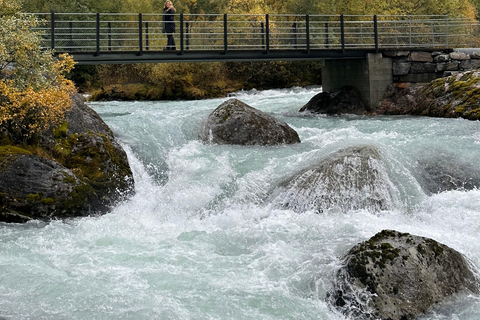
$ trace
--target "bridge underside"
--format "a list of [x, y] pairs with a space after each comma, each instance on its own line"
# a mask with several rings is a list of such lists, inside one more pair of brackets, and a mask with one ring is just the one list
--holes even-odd
[[327, 60], [350, 59], [365, 59], [368, 53], [374, 52], [374, 50], [333, 50], [315, 50], [305, 51], [297, 50], [253, 51], [229, 51], [225, 52], [213, 51], [193, 51], [189, 50], [183, 51], [149, 51], [137, 52], [127, 51], [123, 52], [119, 51], [110, 51], [97, 53], [75, 52], [70, 52], [74, 59], [78, 65], [115, 64], [148, 63], [190, 62], [208, 62], [231, 61], [239, 61], [243, 62], [248, 61], [277, 60]]

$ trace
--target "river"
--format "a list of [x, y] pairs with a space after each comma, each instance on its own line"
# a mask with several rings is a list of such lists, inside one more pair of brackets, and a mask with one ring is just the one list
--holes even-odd
[[[440, 158], [447, 167], [478, 169], [480, 150], [480, 121], [402, 116], [344, 116], [338, 117], [308, 116], [296, 112], [321, 88], [294, 88], [292, 89], [240, 92], [233, 95], [244, 102], [285, 121], [299, 133], [302, 144], [272, 147], [209, 145], [198, 141], [197, 133], [202, 121], [227, 98], [196, 101], [135, 102], [103, 102], [89, 103], [112, 129], [127, 152], [136, 183], [136, 194], [106, 215], [45, 223], [36, 221], [25, 224], [0, 224], [0, 319], [124, 319], [235, 320], [312, 319], [345, 320], [324, 301], [347, 249], [386, 228], [432, 238], [462, 252], [480, 269], [480, 190], [460, 190], [426, 193], [419, 180], [422, 164]], [[359, 210], [349, 212], [325, 211], [320, 214], [276, 209], [268, 203], [269, 192], [283, 178], [340, 149], [357, 145], [373, 145], [379, 149], [390, 180], [394, 187], [393, 209], [377, 213]], [[477, 320], [480, 313], [480, 296], [462, 295], [450, 299], [427, 314], [423, 320], [445, 319]]]

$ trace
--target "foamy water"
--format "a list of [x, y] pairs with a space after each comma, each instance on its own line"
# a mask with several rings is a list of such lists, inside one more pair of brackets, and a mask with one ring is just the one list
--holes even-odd
[[[435, 239], [465, 254], [476, 267], [480, 268], [480, 190], [455, 190], [432, 194], [424, 192], [418, 180], [419, 159], [432, 159], [446, 153], [452, 165], [465, 164], [478, 165], [480, 142], [480, 123], [459, 119], [345, 116], [334, 118], [306, 116], [297, 112], [320, 88], [287, 90], [251, 91], [236, 94], [236, 98], [287, 122], [299, 133], [302, 144], [273, 147], [251, 147], [206, 145], [197, 139], [198, 128], [211, 111], [226, 100], [158, 102], [120, 102], [90, 103], [112, 129], [127, 151], [136, 182], [136, 195], [106, 215], [46, 223], [0, 224], [0, 318], [9, 319], [260, 319], [344, 319], [324, 301], [342, 257], [350, 247], [384, 229], [393, 229]], [[378, 148], [385, 165], [386, 173], [394, 187], [394, 210], [374, 213], [363, 210], [347, 212], [301, 213], [273, 208], [268, 202], [270, 191], [285, 177], [314, 163], [331, 153], [346, 147], [369, 144]], [[427, 315], [423, 319], [479, 319], [480, 299], [476, 296], [460, 296], [446, 302]]]

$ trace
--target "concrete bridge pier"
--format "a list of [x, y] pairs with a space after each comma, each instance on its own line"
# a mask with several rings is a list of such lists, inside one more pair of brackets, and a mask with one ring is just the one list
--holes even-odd
[[348, 85], [355, 87], [360, 91], [363, 102], [367, 109], [373, 110], [377, 107], [383, 96], [388, 86], [393, 83], [392, 66], [392, 59], [383, 57], [381, 53], [367, 53], [366, 59], [352, 59], [324, 60], [322, 67], [322, 87], [324, 92], [335, 90]]

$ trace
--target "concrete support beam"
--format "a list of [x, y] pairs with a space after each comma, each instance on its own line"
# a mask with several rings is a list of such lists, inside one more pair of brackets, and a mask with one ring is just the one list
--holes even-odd
[[360, 92], [363, 101], [366, 107], [372, 110], [376, 108], [381, 100], [388, 86], [393, 83], [392, 66], [392, 59], [383, 57], [381, 53], [368, 53], [365, 59], [324, 60], [322, 68], [322, 87], [324, 92], [335, 90], [347, 85], [356, 87]]

